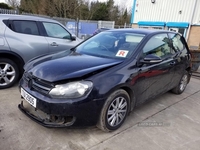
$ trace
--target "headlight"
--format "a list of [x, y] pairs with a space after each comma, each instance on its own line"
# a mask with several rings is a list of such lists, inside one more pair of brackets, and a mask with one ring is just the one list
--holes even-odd
[[66, 84], [60, 85], [56, 85], [55, 88], [52, 89], [49, 93], [52, 98], [78, 98], [83, 96], [87, 94], [91, 89], [93, 85], [92, 82], [88, 81], [81, 81], [77, 82], [71, 82]]

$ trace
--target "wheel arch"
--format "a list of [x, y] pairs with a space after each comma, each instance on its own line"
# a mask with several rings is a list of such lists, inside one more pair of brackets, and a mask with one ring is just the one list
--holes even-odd
[[130, 87], [125, 86], [121, 86], [123, 87], [119, 88], [125, 90], [128, 94], [130, 98], [130, 110], [129, 108], [130, 112], [134, 109], [136, 101], [135, 94], [134, 96], [134, 91], [132, 91]]
[[112, 93], [117, 90], [121, 89], [127, 92], [130, 98], [130, 105], [129, 112], [133, 111], [134, 108], [136, 103], [136, 98], [134, 92], [131, 88], [132, 87], [129, 87], [125, 85], [120, 85], [114, 88], [109, 91], [106, 97], [107, 97]]
[[17, 54], [13, 52], [8, 51], [10, 52], [4, 51], [0, 51], [0, 58], [6, 58], [11, 60], [15, 62], [20, 72], [20, 75], [22, 75], [23, 71], [23, 67], [25, 63], [24, 60], [21, 58], [22, 57]]

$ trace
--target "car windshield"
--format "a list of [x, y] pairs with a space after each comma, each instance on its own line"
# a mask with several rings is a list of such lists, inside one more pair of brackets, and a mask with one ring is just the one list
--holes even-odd
[[91, 38], [86, 41], [80, 45], [76, 48], [76, 52], [83, 54], [91, 55], [101, 57], [105, 57], [117, 59], [125, 59], [130, 57], [133, 53], [138, 44], [139, 44], [144, 37], [146, 35], [142, 34], [134, 33], [130, 32], [114, 31], [104, 31], [106, 32], [102, 32]]

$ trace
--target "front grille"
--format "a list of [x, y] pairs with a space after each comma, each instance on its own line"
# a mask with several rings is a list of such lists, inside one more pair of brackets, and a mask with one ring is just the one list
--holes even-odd
[[46, 83], [45, 82], [35, 78], [33, 78], [32, 81], [32, 89], [33, 89], [39, 92], [46, 94], [48, 94], [52, 87], [52, 86]]
[[45, 95], [49, 93], [49, 92], [54, 86], [50, 83], [46, 81], [39, 79], [35, 77], [30, 74], [26, 73], [25, 72], [23, 78], [25, 82], [27, 82], [28, 87], [32, 90], [34, 90], [40, 93], [45, 94]]

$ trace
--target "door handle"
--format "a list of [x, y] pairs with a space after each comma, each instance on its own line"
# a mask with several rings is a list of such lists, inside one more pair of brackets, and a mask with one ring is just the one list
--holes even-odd
[[49, 45], [56, 47], [59, 45], [55, 42], [53, 42]]

